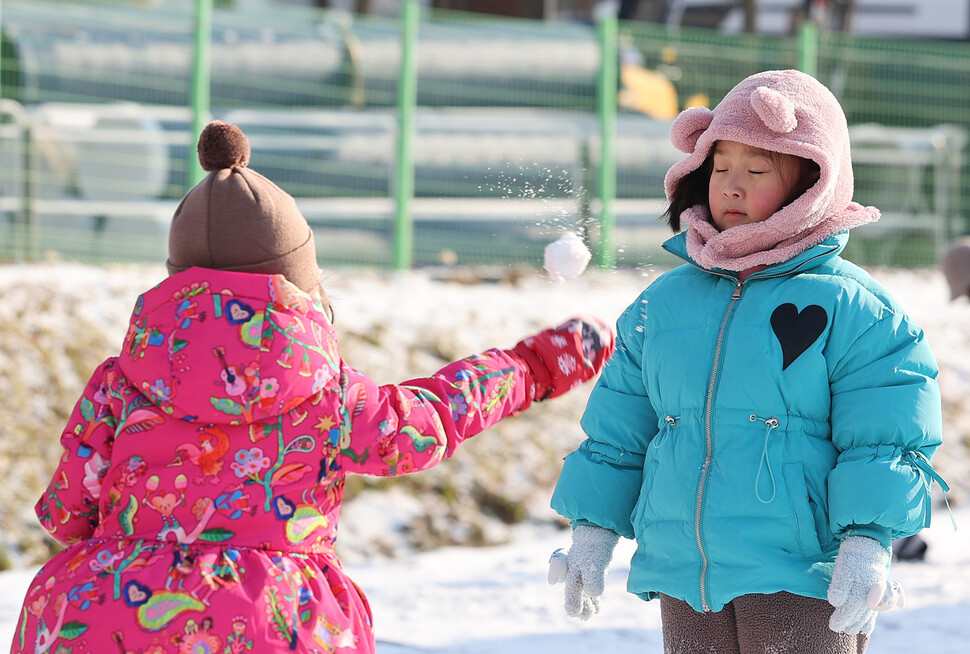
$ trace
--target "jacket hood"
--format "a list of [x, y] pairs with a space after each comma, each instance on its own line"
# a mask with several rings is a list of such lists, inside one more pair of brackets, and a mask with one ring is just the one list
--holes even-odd
[[205, 423], [247, 424], [268, 419], [293, 410], [339, 375], [339, 359], [335, 333], [321, 305], [282, 276], [220, 271], [195, 267], [169, 277], [137, 299], [119, 361], [125, 377], [147, 400], [177, 418]]
[[879, 210], [852, 202], [854, 187], [847, 122], [839, 102], [826, 87], [810, 76], [795, 70], [778, 70], [752, 75], [735, 86], [713, 110], [705, 107], [692, 107], [682, 112], [672, 123], [670, 134], [673, 144], [689, 156], [670, 168], [665, 178], [665, 189], [668, 199], [683, 177], [702, 166], [716, 141], [728, 140], [763, 149], [810, 159], [819, 165], [820, 175], [816, 183], [795, 200], [762, 222], [742, 225], [721, 232], [711, 223], [708, 207], [699, 205], [685, 211], [680, 218], [687, 227], [687, 246], [692, 258], [704, 267], [736, 271], [784, 261], [838, 233], [879, 219]]

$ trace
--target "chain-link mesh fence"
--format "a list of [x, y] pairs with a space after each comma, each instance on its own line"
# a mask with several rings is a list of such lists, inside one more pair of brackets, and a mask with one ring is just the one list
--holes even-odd
[[[176, 6], [37, 0], [4, 0], [2, 17], [3, 53], [0, 94], [0, 259], [37, 258], [49, 252], [80, 260], [161, 260], [166, 252], [168, 221], [189, 184], [194, 145], [191, 105], [194, 23], [190, 3]], [[416, 41], [417, 95], [410, 162], [413, 172], [413, 262], [417, 264], [540, 264], [542, 247], [564, 229], [581, 230], [595, 251], [599, 246], [601, 138], [597, 94], [603, 51], [594, 26], [486, 17], [459, 12], [423, 11]], [[276, 5], [268, 9], [215, 9], [210, 43], [211, 116], [237, 123], [251, 139], [253, 166], [293, 195], [315, 229], [323, 265], [390, 265], [394, 232], [402, 32], [400, 20]], [[966, 231], [963, 157], [970, 91], [970, 46], [964, 43], [888, 41], [822, 33], [817, 43], [817, 76], [842, 100], [852, 129], [858, 200], [881, 207], [884, 220], [859, 229], [846, 254], [863, 264], [932, 265], [948, 238]], [[742, 78], [759, 70], [800, 66], [798, 39], [667, 28], [646, 22], [622, 22], [618, 42], [619, 82], [615, 128], [616, 196], [612, 246], [618, 266], [668, 263], [658, 246], [668, 234], [656, 219], [663, 210], [662, 174], [682, 155], [667, 142], [668, 121], [687, 104], [714, 104]]]

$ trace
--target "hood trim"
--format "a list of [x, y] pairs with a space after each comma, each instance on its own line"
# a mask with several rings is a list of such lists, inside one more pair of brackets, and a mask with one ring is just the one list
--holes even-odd
[[134, 307], [119, 361], [124, 376], [147, 400], [167, 414], [186, 421], [221, 424], [249, 424], [268, 421], [293, 410], [337, 380], [340, 366], [336, 335], [321, 304], [282, 276], [223, 271], [194, 267], [171, 276], [139, 297]]

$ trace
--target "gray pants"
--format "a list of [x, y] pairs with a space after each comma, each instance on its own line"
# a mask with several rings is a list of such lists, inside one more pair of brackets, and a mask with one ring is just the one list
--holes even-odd
[[664, 648], [664, 654], [766, 654], [864, 654], [868, 643], [868, 636], [836, 633], [829, 629], [828, 622], [834, 608], [824, 600], [799, 596], [785, 592], [773, 594], [752, 594], [739, 597], [728, 603], [719, 613], [699, 613], [685, 602], [663, 595], [660, 599]]

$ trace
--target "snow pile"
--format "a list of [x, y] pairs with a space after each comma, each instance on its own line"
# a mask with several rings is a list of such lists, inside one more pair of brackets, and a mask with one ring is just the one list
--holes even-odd
[[591, 254], [582, 239], [574, 232], [570, 231], [565, 233], [556, 241], [547, 245], [544, 250], [544, 267], [555, 281], [569, 280], [578, 277], [586, 268], [591, 258]]

